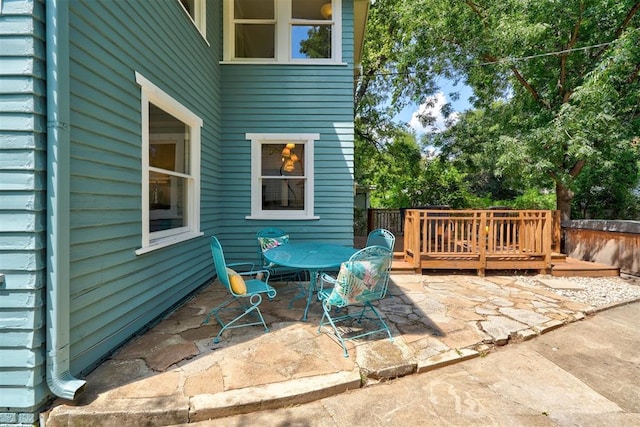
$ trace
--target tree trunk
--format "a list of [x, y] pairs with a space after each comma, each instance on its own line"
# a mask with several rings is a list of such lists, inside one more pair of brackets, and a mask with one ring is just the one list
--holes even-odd
[[557, 210], [561, 211], [561, 220], [571, 220], [571, 205], [574, 195], [573, 191], [568, 187], [557, 181], [556, 182], [556, 197], [557, 205], [556, 203]]

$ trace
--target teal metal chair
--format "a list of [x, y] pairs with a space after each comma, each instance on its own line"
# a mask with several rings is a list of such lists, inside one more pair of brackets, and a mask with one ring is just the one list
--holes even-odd
[[[227, 329], [259, 325], [264, 326], [265, 332], [269, 330], [259, 308], [264, 293], [270, 299], [276, 298], [276, 290], [268, 284], [270, 272], [266, 269], [254, 270], [254, 263], [240, 263], [226, 264], [222, 247], [218, 239], [214, 236], [209, 240], [217, 277], [219, 281], [231, 295], [225, 301], [212, 309], [208, 314], [203, 323], [207, 324], [213, 315], [221, 328], [213, 342], [218, 344], [221, 334]], [[227, 322], [221, 318], [221, 313], [240, 313]], [[251, 315], [253, 318], [242, 319]]]
[[370, 232], [367, 238], [366, 246], [381, 246], [386, 248], [393, 252], [396, 238], [393, 233], [385, 229], [377, 229]]
[[258, 246], [258, 252], [261, 262], [262, 268], [270, 270], [272, 281], [280, 281], [284, 282], [293, 281], [301, 281], [308, 280], [306, 271], [295, 268], [281, 266], [271, 263], [264, 258], [263, 253], [267, 250], [273, 247], [289, 243], [289, 235], [283, 230], [279, 228], [270, 227], [259, 230], [256, 235]]
[[[393, 253], [388, 249], [381, 246], [369, 246], [353, 254], [349, 260], [341, 265], [336, 279], [326, 274], [321, 275], [322, 289], [317, 295], [322, 302], [323, 315], [318, 328], [318, 333], [325, 331], [337, 340], [344, 350], [344, 357], [349, 357], [345, 341], [352, 340], [371, 335], [380, 332], [386, 332], [390, 340], [394, 340], [385, 321], [372, 303], [386, 297]], [[363, 323], [364, 319], [374, 327], [365, 330]], [[348, 323], [349, 328], [342, 330], [337, 325]], [[363, 309], [340, 309], [353, 306]], [[325, 285], [331, 285], [331, 289], [325, 289]]]

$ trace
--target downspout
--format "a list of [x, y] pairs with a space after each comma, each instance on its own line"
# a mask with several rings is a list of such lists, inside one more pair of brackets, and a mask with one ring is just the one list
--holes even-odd
[[70, 279], [69, 271], [70, 257], [69, 245], [70, 241], [69, 219], [70, 203], [70, 128], [69, 37], [68, 0], [46, 0], [46, 36], [47, 160], [47, 272], [46, 341], [47, 345], [46, 366], [47, 384], [52, 393], [61, 398], [73, 400], [84, 388], [86, 382], [73, 377], [69, 371], [70, 361]]

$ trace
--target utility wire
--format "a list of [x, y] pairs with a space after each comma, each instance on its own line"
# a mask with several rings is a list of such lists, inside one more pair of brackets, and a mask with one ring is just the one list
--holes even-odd
[[[612, 41], [599, 44], [550, 52], [515, 58], [507, 58], [476, 64], [470, 64], [473, 66], [484, 66], [493, 65], [511, 62], [525, 61], [541, 57], [552, 56], [597, 48], [605, 47], [611, 45]], [[370, 76], [384, 76], [407, 75], [423, 74], [429, 72], [427, 71], [413, 70], [415, 71], [393, 72], [386, 72], [374, 73]], [[358, 76], [359, 81], [363, 76]]]
[[481, 66], [494, 64], [499, 63], [517, 61], [523, 61], [541, 57], [550, 56], [578, 51], [588, 50], [594, 48], [598, 48], [608, 46], [613, 42], [607, 42], [599, 44], [569, 49], [554, 52], [546, 53], [539, 54], [516, 58], [509, 58], [477, 64]]

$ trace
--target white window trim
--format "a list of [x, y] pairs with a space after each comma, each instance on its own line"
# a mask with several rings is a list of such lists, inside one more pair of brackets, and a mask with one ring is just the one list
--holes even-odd
[[[141, 86], [141, 118], [142, 136], [141, 159], [142, 185], [141, 189], [142, 235], [141, 247], [134, 252], [139, 255], [204, 235], [200, 230], [200, 168], [201, 134], [203, 120], [139, 73], [135, 72], [136, 82]], [[160, 232], [150, 233], [149, 228], [150, 215], [149, 205], [149, 103], [152, 103], [183, 122], [190, 127], [190, 169], [191, 173], [185, 189], [187, 193], [188, 206], [185, 206], [186, 226]]]
[[[224, 0], [223, 27], [225, 36], [223, 59], [222, 63], [263, 64], [326, 65], [348, 65], [342, 61], [342, 0], [333, 0], [333, 14], [331, 22], [333, 26], [332, 37], [332, 58], [324, 59], [293, 59], [291, 53], [291, 35], [290, 26], [292, 22], [291, 13], [291, 0], [276, 0], [276, 34], [275, 59], [267, 58], [235, 58], [235, 27], [233, 23], [234, 0]], [[320, 23], [314, 21], [311, 23]]]
[[[313, 220], [320, 218], [314, 215], [314, 142], [320, 139], [320, 134], [293, 134], [247, 133], [245, 137], [251, 141], [251, 215], [244, 217], [248, 219], [291, 220]], [[283, 141], [296, 143], [305, 145], [304, 158], [304, 168], [306, 180], [304, 202], [305, 209], [300, 211], [286, 210], [262, 210], [262, 187], [261, 182], [262, 144], [281, 144]]]
[[195, 0], [194, 2], [195, 12], [194, 10], [195, 20], [189, 13], [184, 6], [180, 0], [176, 0], [180, 5], [189, 19], [191, 20], [205, 41], [209, 44], [207, 40], [206, 23], [206, 8], [207, 0]]

